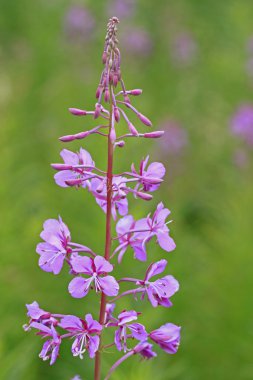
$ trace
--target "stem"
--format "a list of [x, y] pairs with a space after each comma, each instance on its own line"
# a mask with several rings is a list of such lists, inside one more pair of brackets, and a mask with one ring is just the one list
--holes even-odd
[[111, 375], [118, 366], [124, 361], [128, 358], [132, 356], [133, 354], [134, 356], [134, 352], [133, 350], [129, 352], [122, 357], [117, 361], [114, 364], [109, 371], [105, 379], [106, 380], [108, 380], [109, 379]]
[[[112, 240], [111, 234], [112, 204], [112, 188], [113, 172], [112, 174], [113, 166], [113, 145], [110, 139], [110, 134], [112, 126], [113, 111], [112, 96], [112, 87], [110, 84], [109, 88], [110, 94], [110, 108], [109, 121], [108, 144], [108, 148], [107, 171], [107, 199], [106, 222], [106, 231], [105, 248], [105, 252], [104, 256], [106, 260], [110, 261], [110, 255]], [[100, 346], [96, 354], [95, 361], [94, 380], [100, 380], [101, 376], [101, 351], [102, 337], [100, 337]], [[105, 315], [106, 299], [106, 295], [102, 292], [100, 306], [99, 320], [100, 324], [104, 325]]]

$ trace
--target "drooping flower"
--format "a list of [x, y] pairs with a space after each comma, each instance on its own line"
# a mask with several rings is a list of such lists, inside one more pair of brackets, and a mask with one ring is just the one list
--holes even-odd
[[81, 147], [79, 152], [75, 153], [66, 149], [63, 149], [60, 154], [65, 164], [52, 164], [52, 167], [57, 170], [59, 170], [54, 177], [56, 184], [62, 187], [75, 186], [73, 185], [85, 187], [90, 185], [89, 177], [92, 177], [92, 173], [91, 173], [94, 168], [95, 164], [90, 154], [84, 149]]
[[[122, 216], [127, 214], [128, 210], [128, 202], [126, 196], [127, 194], [125, 190], [126, 185], [124, 177], [119, 176], [113, 178], [112, 191], [113, 191], [112, 198], [112, 215], [115, 220], [117, 217], [117, 212]], [[91, 193], [95, 196], [97, 204], [101, 207], [106, 214], [107, 206], [107, 196], [106, 181], [106, 177], [103, 181], [96, 178], [91, 180]]]
[[[127, 349], [127, 340], [129, 336], [134, 338], [140, 341], [143, 341], [147, 339], [148, 335], [143, 325], [139, 323], [130, 323], [138, 319], [138, 313], [133, 310], [128, 311], [124, 310], [118, 315], [118, 319], [117, 323], [111, 323], [110, 326], [116, 326], [119, 328], [115, 332], [115, 336], [114, 341], [117, 348], [120, 352], [123, 349], [125, 353]], [[127, 334], [129, 330], [130, 334]]]
[[113, 266], [106, 260], [101, 256], [96, 256], [95, 258], [83, 257], [77, 255], [71, 258], [71, 264], [73, 271], [77, 274], [82, 274], [88, 276], [87, 278], [81, 277], [75, 277], [69, 284], [69, 291], [71, 295], [75, 298], [81, 298], [87, 295], [92, 284], [94, 283], [94, 285], [96, 292], [102, 292], [108, 296], [116, 296], [119, 290], [119, 286], [117, 282], [114, 277], [109, 275], [105, 275], [113, 270]]
[[166, 353], [170, 354], [174, 354], [177, 352], [180, 342], [180, 333], [181, 327], [175, 325], [171, 323], [168, 323], [153, 331], [149, 334], [149, 337], [163, 349]]
[[142, 185], [143, 190], [146, 191], [152, 192], [158, 189], [162, 181], [166, 171], [165, 168], [163, 164], [158, 162], [154, 162], [152, 163], [146, 168], [149, 159], [148, 155], [145, 160], [142, 160], [140, 166], [139, 173], [138, 173], [135, 168], [133, 163], [132, 166], [132, 173], [135, 177], [139, 178], [139, 185]]
[[50, 359], [50, 365], [54, 364], [58, 356], [60, 346], [61, 342], [61, 338], [60, 336], [55, 329], [54, 325], [53, 324], [49, 327], [44, 325], [44, 324], [36, 322], [32, 322], [30, 326], [32, 328], [39, 330], [38, 335], [40, 335], [44, 338], [51, 338], [47, 340], [46, 340], [39, 355], [39, 357], [43, 359], [44, 361]]
[[71, 251], [69, 245], [71, 238], [70, 232], [67, 226], [63, 222], [59, 216], [59, 220], [53, 219], [49, 219], [45, 221], [43, 226], [44, 228], [40, 235], [40, 236], [45, 242], [37, 244], [36, 251], [40, 256], [39, 261], [39, 265], [44, 271], [48, 272], [52, 272], [58, 275], [62, 268], [64, 261], [66, 257]]
[[72, 352], [73, 356], [78, 356], [83, 360], [83, 355], [86, 350], [88, 350], [90, 358], [94, 358], [97, 351], [99, 347], [99, 342], [100, 340], [99, 335], [102, 330], [102, 326], [100, 323], [93, 319], [91, 314], [87, 314], [84, 320], [72, 315], [64, 316], [59, 324], [59, 326], [71, 333], [71, 337], [75, 338], [72, 347]]

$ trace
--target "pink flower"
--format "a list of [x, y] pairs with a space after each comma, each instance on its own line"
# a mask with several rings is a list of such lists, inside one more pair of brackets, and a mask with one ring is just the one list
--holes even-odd
[[180, 333], [181, 327], [175, 325], [171, 323], [168, 323], [153, 331], [149, 334], [149, 337], [163, 349], [166, 353], [170, 354], [174, 354], [177, 352], [180, 342]]
[[77, 274], [82, 274], [88, 276], [87, 278], [81, 277], [75, 277], [69, 284], [69, 291], [71, 295], [75, 298], [81, 298], [86, 296], [93, 282], [95, 287], [96, 292], [102, 292], [108, 296], [116, 296], [119, 290], [119, 286], [117, 282], [113, 276], [103, 276], [113, 270], [113, 266], [106, 260], [101, 256], [97, 256], [93, 259], [88, 257], [75, 256], [71, 258], [71, 264], [73, 271]]
[[71, 337], [75, 339], [72, 345], [72, 352], [73, 356], [78, 356], [83, 360], [83, 354], [88, 349], [90, 358], [94, 358], [97, 351], [99, 347], [99, 342], [100, 340], [99, 335], [102, 330], [102, 325], [93, 319], [91, 314], [87, 314], [84, 320], [72, 315], [64, 316], [59, 324], [59, 326], [71, 333]]
[[138, 174], [133, 164], [132, 167], [132, 172], [135, 177], [139, 178], [139, 183], [144, 191], [148, 191], [152, 192], [158, 189], [162, 181], [166, 171], [164, 166], [162, 163], [156, 162], [151, 163], [146, 169], [147, 164], [149, 159], [148, 155], [145, 160], [142, 160], [140, 166], [139, 172]]

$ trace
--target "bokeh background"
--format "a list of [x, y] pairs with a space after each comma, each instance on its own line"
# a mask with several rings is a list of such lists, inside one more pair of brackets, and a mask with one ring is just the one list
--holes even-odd
[[[252, 231], [253, 213], [252, 141], [253, 121], [253, 5], [251, 0], [202, 0], [158, 0], [67, 1], [63, 0], [0, 0], [0, 74], [1, 216], [0, 241], [1, 279], [0, 380], [69, 379], [78, 373], [84, 380], [92, 379], [92, 364], [86, 356], [83, 361], [70, 355], [70, 342], [63, 344], [61, 356], [53, 367], [37, 358], [43, 342], [32, 333], [24, 333], [22, 326], [26, 321], [25, 304], [37, 300], [43, 309], [64, 313], [75, 313], [80, 316], [90, 311], [97, 316], [97, 305], [92, 297], [81, 300], [71, 298], [66, 288], [70, 279], [66, 269], [58, 277], [41, 271], [37, 264], [38, 257], [35, 252], [44, 219], [61, 216], [71, 229], [73, 240], [89, 245], [95, 250], [102, 251], [104, 242], [104, 215], [88, 192], [60, 188], [55, 185], [50, 163], [59, 161], [59, 153], [63, 146], [58, 140], [59, 136], [84, 130], [96, 123], [87, 119], [75, 118], [66, 111], [68, 107], [92, 108], [100, 73], [104, 34], [108, 16], [117, 15], [121, 20], [119, 36], [123, 58], [122, 71], [128, 88], [144, 88], [143, 96], [134, 99], [136, 107], [152, 119], [155, 129], [166, 129], [164, 141], [130, 140], [124, 149], [116, 152], [116, 171], [128, 169], [132, 161], [138, 162], [148, 153], [154, 160], [163, 160], [167, 169], [166, 181], [150, 203], [130, 200], [130, 211], [137, 218], [143, 217], [162, 200], [172, 211], [172, 234], [177, 244], [176, 251], [167, 255], [169, 271], [180, 281], [181, 291], [175, 295], [173, 308], [152, 310], [147, 303], [138, 306], [129, 298], [119, 306], [136, 307], [143, 311], [143, 320], [150, 331], [168, 320], [182, 326], [182, 342], [178, 355], [170, 356], [160, 351], [158, 359], [141, 364], [137, 357], [131, 359], [116, 372], [112, 379], [179, 380], [253, 380], [253, 308], [252, 299], [253, 277]], [[90, 152], [98, 165], [106, 167], [105, 140], [92, 136], [83, 142], [69, 144], [69, 149], [75, 150], [82, 146]], [[130, 251], [124, 260], [120, 272], [142, 273], [147, 264], [136, 264]], [[159, 260], [165, 254], [153, 243], [148, 246], [149, 261]], [[105, 370], [109, 370], [113, 355], [105, 354], [103, 364]]]

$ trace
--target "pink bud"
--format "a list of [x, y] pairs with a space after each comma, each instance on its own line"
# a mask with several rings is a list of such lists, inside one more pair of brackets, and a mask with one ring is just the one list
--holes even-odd
[[131, 99], [127, 96], [129, 95], [124, 95], [124, 101], [127, 103], [131, 103], [130, 100]]
[[141, 95], [142, 93], [142, 89], [134, 89], [129, 91], [128, 90], [128, 94], [135, 96]]
[[114, 107], [114, 117], [116, 122], [118, 123], [120, 119], [120, 113], [118, 107]]
[[73, 136], [75, 136], [75, 139], [82, 139], [87, 137], [90, 133], [90, 131], [83, 131], [85, 132], [81, 132]]
[[146, 201], [152, 200], [153, 196], [147, 193], [140, 192], [136, 192], [136, 196], [144, 200], [148, 200]]
[[69, 142], [75, 140], [75, 135], [66, 135], [59, 138], [59, 140], [63, 142]]
[[77, 186], [81, 184], [82, 184], [83, 180], [81, 179], [77, 179], [79, 178], [65, 181], [65, 183], [69, 186]]
[[71, 165], [63, 164], [51, 164], [51, 167], [56, 170], [72, 170], [72, 166]]
[[114, 87], [116, 87], [118, 83], [118, 76], [116, 72], [113, 76], [113, 83]]
[[99, 85], [96, 92], [96, 98], [98, 99], [100, 97], [103, 90], [103, 85], [99, 84]]
[[152, 126], [152, 123], [151, 122], [147, 117], [140, 113], [137, 114], [137, 115], [141, 122], [147, 126]]
[[131, 122], [129, 122], [128, 125], [129, 130], [132, 135], [137, 136], [138, 136], [138, 132]]
[[96, 104], [94, 116], [94, 119], [98, 118], [100, 114], [101, 110], [101, 104], [97, 103]]
[[113, 145], [120, 147], [121, 148], [125, 146], [125, 141], [122, 140], [117, 142]]
[[83, 116], [87, 114], [88, 113], [84, 110], [83, 110], [76, 108], [69, 108], [69, 112], [74, 115], [79, 116]]
[[110, 94], [108, 88], [106, 88], [105, 91], [104, 98], [105, 102], [109, 102], [110, 98]]
[[159, 138], [164, 135], [164, 131], [153, 131], [155, 132], [145, 133], [143, 134], [144, 138]]
[[107, 53], [105, 50], [102, 55], [102, 63], [105, 64], [107, 59]]
[[112, 85], [113, 81], [113, 74], [110, 70], [109, 77], [109, 81]]

